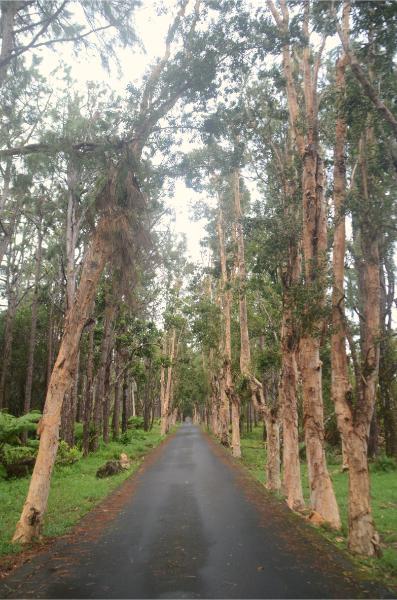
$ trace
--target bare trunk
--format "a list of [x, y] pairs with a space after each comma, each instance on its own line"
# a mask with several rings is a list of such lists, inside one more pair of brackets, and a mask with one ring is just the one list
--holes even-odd
[[[25, 389], [24, 408], [24, 414], [28, 413], [31, 408], [32, 382], [33, 382], [34, 356], [36, 341], [37, 321], [39, 290], [39, 283], [41, 270], [42, 254], [42, 235], [41, 222], [38, 231], [38, 238], [35, 259], [34, 291], [31, 308], [31, 323], [29, 343], [27, 368]], [[27, 435], [25, 431], [23, 438], [26, 444]]]
[[47, 361], [46, 384], [46, 389], [48, 389], [54, 362], [54, 306], [51, 301], [49, 311], [48, 329], [47, 342]]
[[6, 387], [7, 379], [10, 373], [11, 357], [14, 333], [14, 328], [15, 316], [17, 308], [17, 299], [15, 290], [11, 289], [8, 294], [8, 307], [6, 315], [3, 348], [3, 353], [2, 368], [0, 378], [0, 410], [6, 408], [7, 408], [6, 391]]
[[66, 267], [67, 287], [66, 291], [67, 309], [69, 311], [75, 299], [76, 285], [76, 275], [75, 252], [77, 244], [79, 229], [77, 218], [77, 214], [78, 196], [77, 191], [79, 176], [78, 170], [71, 160], [68, 165], [67, 181], [68, 191], [67, 222], [66, 220], [66, 254], [67, 262]]
[[321, 387], [321, 364], [319, 352], [320, 344], [318, 338], [306, 337], [301, 340], [300, 360], [302, 379], [304, 406], [305, 439], [310, 489], [310, 498], [312, 509], [335, 528], [340, 528], [339, 512], [327, 467], [324, 448], [324, 424], [323, 405]]
[[289, 348], [289, 343], [291, 342], [289, 329], [291, 325], [289, 316], [284, 308], [283, 317], [283, 323], [281, 336], [282, 352], [282, 362], [280, 378], [280, 404], [282, 413], [283, 433], [283, 490], [286, 497], [288, 506], [292, 509], [298, 511], [304, 507], [304, 503], [301, 479], [301, 471], [299, 453], [298, 420], [297, 391], [297, 369], [295, 351]]
[[122, 433], [126, 432], [128, 428], [129, 411], [128, 402], [128, 388], [129, 388], [127, 375], [125, 375], [123, 383], [122, 394]]
[[165, 368], [162, 364], [161, 366], [160, 377], [160, 417], [162, 418], [165, 409], [164, 405], [165, 397]]
[[69, 390], [74, 377], [81, 333], [91, 311], [99, 280], [111, 250], [109, 240], [114, 224], [108, 215], [104, 215], [100, 221], [84, 261], [80, 284], [75, 302], [68, 314], [57, 359], [51, 377], [47, 393], [43, 416], [38, 427], [38, 432], [40, 436], [40, 445], [26, 500], [13, 538], [15, 542], [27, 543], [40, 536], [44, 515], [46, 510], [52, 472], [55, 461], [58, 444], [59, 429], [62, 405], [65, 393]]
[[170, 422], [169, 424], [170, 414], [171, 391], [173, 368], [173, 363], [175, 359], [176, 333], [176, 329], [173, 327], [171, 331], [170, 336], [169, 358], [170, 364], [167, 368], [166, 373], [167, 374], [164, 395], [163, 409], [162, 413], [161, 422], [161, 435], [166, 435], [169, 430]]
[[371, 510], [370, 491], [370, 484], [367, 454], [368, 432], [361, 427], [351, 428], [346, 437], [346, 441], [349, 457], [349, 547], [351, 551], [368, 556], [372, 556], [378, 553], [379, 549], [379, 537], [375, 529]]
[[268, 410], [265, 414], [266, 435], [267, 439], [266, 443], [267, 447], [266, 480], [266, 487], [270, 490], [275, 491], [279, 491], [281, 487], [280, 464], [280, 422], [277, 410]]
[[93, 319], [89, 326], [86, 374], [85, 402], [84, 405], [83, 430], [83, 456], [88, 456], [90, 445], [90, 431], [93, 401], [93, 391], [94, 369], [94, 329], [95, 323]]
[[328, 472], [324, 448], [324, 434], [322, 386], [322, 364], [320, 360], [320, 334], [324, 322], [314, 314], [324, 305], [325, 293], [327, 234], [324, 192], [323, 188], [324, 180], [322, 161], [316, 149], [316, 142], [312, 139], [304, 156], [303, 181], [303, 230], [302, 241], [305, 264], [305, 284], [307, 292], [311, 295], [306, 329], [300, 342], [300, 366], [304, 399], [304, 419], [306, 450], [309, 476], [311, 507], [333, 527], [339, 529], [341, 525], [339, 512], [331, 480]]
[[99, 440], [103, 422], [103, 414], [105, 403], [105, 385], [107, 366], [110, 357], [113, 337], [113, 327], [117, 309], [114, 298], [108, 297], [105, 310], [103, 335], [101, 344], [99, 364], [98, 368], [93, 421], [93, 434], [91, 447], [92, 451], [96, 451], [99, 446]]
[[[242, 219], [243, 218], [241, 206], [240, 189], [240, 174], [238, 168], [233, 171], [233, 189], [235, 222], [234, 227], [237, 250], [236, 261], [237, 270], [236, 277], [238, 289], [239, 305], [240, 335], [240, 369], [242, 376], [246, 378], [250, 381], [252, 376], [251, 369], [251, 359], [246, 298], [245, 292], [246, 280], [246, 273], [243, 230]], [[236, 418], [240, 411], [240, 400], [235, 392], [232, 396], [232, 429], [233, 456], [241, 457], [240, 434], [239, 427], [235, 432], [233, 429], [239, 425], [239, 419]]]
[[104, 393], [103, 416], [103, 440], [105, 444], [109, 444], [109, 429], [110, 407], [110, 400], [111, 386], [110, 382], [111, 374], [111, 353], [109, 353], [107, 362], [106, 366], [104, 386]]
[[218, 380], [218, 390], [219, 394], [217, 398], [215, 395], [216, 406], [217, 424], [218, 430], [217, 435], [222, 445], [228, 448], [230, 444], [229, 439], [229, 421], [230, 417], [229, 404], [229, 396], [231, 392], [231, 386], [228, 385], [230, 378], [228, 374], [228, 368], [226, 365], [223, 369]]
[[120, 383], [120, 358], [118, 354], [116, 354], [115, 363], [115, 375], [114, 398], [113, 419], [112, 423], [113, 437], [114, 440], [117, 440], [119, 436], [120, 426], [120, 415], [121, 399], [121, 395], [122, 389]]
[[[221, 283], [222, 287], [221, 300], [223, 319], [223, 340], [221, 340], [221, 353], [223, 356], [223, 361], [222, 372], [220, 380], [219, 433], [221, 443], [226, 446], [229, 446], [229, 400], [237, 396], [234, 386], [231, 369], [232, 354], [231, 335], [231, 305], [232, 301], [230, 285], [230, 279], [227, 268], [223, 215], [219, 200], [217, 229], [219, 245], [221, 272]], [[235, 432], [232, 436], [238, 454], [239, 443], [239, 439]], [[236, 424], [233, 425], [233, 417], [232, 420], [232, 431]], [[234, 402], [239, 402], [238, 397]]]
[[[323, 167], [318, 148], [318, 114], [317, 81], [321, 57], [321, 51], [315, 59], [311, 56], [309, 27], [310, 13], [310, 1], [304, 4], [302, 32], [305, 42], [302, 53], [302, 72], [303, 82], [301, 90], [304, 102], [304, 110], [299, 106], [295, 80], [293, 76], [291, 52], [289, 45], [289, 10], [285, 0], [280, 1], [281, 13], [276, 9], [273, 0], [267, 0], [267, 4], [280, 31], [280, 35], [283, 39], [283, 71], [286, 81], [286, 89], [292, 135], [303, 164], [302, 185], [303, 189], [302, 202], [303, 221], [302, 238], [302, 245], [305, 264], [305, 285], [308, 297], [305, 319], [306, 323], [304, 335], [300, 342], [300, 364], [304, 395], [304, 424], [312, 508], [334, 527], [340, 528], [340, 517], [332, 485], [325, 460], [321, 364], [319, 354], [320, 343], [319, 336], [324, 322], [314, 313], [325, 304], [327, 238]], [[301, 131], [304, 123], [305, 130]]]

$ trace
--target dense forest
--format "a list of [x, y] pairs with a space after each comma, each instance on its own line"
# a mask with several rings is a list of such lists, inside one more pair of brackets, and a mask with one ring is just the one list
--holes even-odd
[[[327, 461], [337, 454], [348, 481], [348, 541], [350, 550], [366, 556], [378, 555], [381, 543], [372, 515], [369, 464], [377, 461], [393, 470], [397, 459], [397, 357], [395, 280], [397, 161], [396, 55], [397, 5], [394, 1], [226, 0], [183, 0], [155, 4], [151, 9], [166, 31], [162, 54], [154, 60], [145, 56], [135, 18], [150, 2], [110, 0], [1, 1], [0, 104], [0, 216], [1, 292], [0, 335], [0, 461], [6, 466], [31, 463], [33, 470], [25, 503], [13, 539], [24, 544], [41, 535], [58, 447], [80, 450], [84, 458], [127, 433], [135, 418], [147, 432], [158, 422], [162, 436], [186, 417], [205, 427], [239, 459], [243, 432], [262, 425], [266, 449], [262, 459], [268, 489], [282, 494], [291, 510], [308, 514], [302, 488], [301, 467], [307, 463], [310, 518], [338, 530], [342, 521]], [[194, 197], [190, 229], [183, 236], [173, 228], [171, 202], [186, 202]], [[103, 80], [76, 81], [74, 60], [102, 61]], [[205, 223], [201, 261], [188, 255], [189, 238], [198, 221]], [[125, 88], [112, 83], [120, 75], [132, 80]], [[140, 81], [133, 65], [147, 64]], [[177, 185], [186, 192], [175, 195]]]

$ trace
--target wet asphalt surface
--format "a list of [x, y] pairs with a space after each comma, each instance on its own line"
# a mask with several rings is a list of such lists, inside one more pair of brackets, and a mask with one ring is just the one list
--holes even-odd
[[[358, 582], [356, 574], [347, 559], [277, 500], [273, 498], [227, 455], [223, 448], [218, 448], [196, 427], [187, 424], [182, 426], [151, 463], [135, 476], [136, 484], [112, 519], [103, 524], [99, 535], [90, 535], [90, 525], [76, 537], [60, 539], [50, 550], [40, 554], [18, 569], [0, 583], [0, 598], [323, 598], [394, 597], [376, 584]], [[95, 509], [91, 519], [100, 519], [101, 512]]]

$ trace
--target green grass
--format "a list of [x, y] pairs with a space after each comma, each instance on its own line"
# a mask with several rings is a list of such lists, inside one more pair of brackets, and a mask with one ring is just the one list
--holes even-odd
[[[383, 555], [379, 558], [367, 559], [354, 557], [355, 562], [369, 575], [381, 578], [389, 585], [397, 585], [397, 471], [379, 472], [371, 470], [371, 490], [373, 515], [377, 529], [381, 537]], [[348, 517], [348, 473], [342, 473], [339, 464], [333, 464], [332, 456], [328, 462], [328, 466], [341, 514], [342, 524], [342, 532], [335, 533], [326, 528], [320, 528], [321, 533], [340, 548], [347, 549]], [[241, 441], [242, 453], [242, 461], [260, 482], [265, 483], [265, 468], [266, 454], [264, 444], [262, 440], [262, 427], [257, 427], [250, 433], [244, 433]], [[302, 462], [302, 481], [305, 500], [309, 500], [309, 491], [307, 465]]]
[[[110, 442], [107, 446], [102, 445], [98, 451], [70, 466], [56, 467], [53, 474], [47, 514], [45, 518], [44, 536], [56, 536], [64, 534], [84, 515], [134, 472], [141, 465], [142, 457], [162, 440], [159, 430], [159, 426], [154, 426], [153, 430], [126, 445], [116, 442]], [[30, 477], [19, 479], [6, 480], [0, 477], [0, 555], [21, 552], [21, 547], [10, 542], [24, 502], [28, 488]], [[97, 479], [95, 475], [98, 468], [108, 460], [119, 457], [121, 452], [125, 452], [132, 460], [132, 466], [129, 470], [105, 479]]]

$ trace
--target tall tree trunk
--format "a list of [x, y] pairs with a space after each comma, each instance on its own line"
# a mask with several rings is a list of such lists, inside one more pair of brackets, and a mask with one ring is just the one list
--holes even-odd
[[68, 191], [68, 201], [66, 227], [66, 294], [67, 312], [72, 306], [75, 298], [76, 288], [76, 273], [75, 252], [77, 244], [78, 233], [77, 210], [78, 199], [77, 192], [78, 180], [79, 176], [77, 170], [71, 160], [68, 165], [67, 181]]
[[111, 379], [111, 365], [112, 367], [111, 358], [111, 351], [108, 356], [108, 360], [106, 366], [104, 386], [104, 393], [103, 416], [103, 440], [105, 444], [109, 444], [109, 429], [110, 407]]
[[297, 395], [297, 374], [296, 353], [292, 342], [294, 335], [291, 331], [291, 320], [292, 316], [288, 309], [284, 307], [281, 336], [282, 354], [282, 361], [280, 377], [280, 386], [279, 390], [282, 415], [283, 435], [283, 490], [286, 497], [288, 506], [292, 509], [298, 511], [304, 507], [304, 503], [301, 479], [301, 472], [299, 454], [298, 416]]
[[94, 339], [95, 321], [92, 320], [89, 326], [88, 337], [87, 362], [86, 363], [86, 377], [85, 400], [84, 405], [83, 428], [83, 456], [88, 456], [90, 445], [90, 431], [93, 401], [94, 365]]
[[128, 427], [129, 411], [128, 402], [129, 386], [128, 377], [127, 373], [124, 377], [122, 391], [122, 433], [127, 432]]
[[378, 232], [370, 217], [370, 208], [371, 204], [367, 162], [373, 143], [373, 128], [368, 127], [360, 142], [359, 162], [363, 199], [365, 206], [359, 220], [363, 275], [363, 335], [362, 346], [360, 388], [353, 416], [354, 426], [345, 438], [349, 457], [349, 488], [351, 498], [349, 508], [349, 547], [356, 552], [371, 556], [379, 551], [379, 537], [375, 529], [371, 511], [370, 484], [367, 457], [369, 432], [376, 401], [376, 387], [378, 378], [379, 362], [380, 314], [380, 266]]
[[112, 425], [113, 439], [116, 440], [118, 439], [120, 430], [120, 420], [121, 396], [122, 388], [120, 380], [121, 372], [120, 356], [117, 352], [115, 355], [115, 374], [114, 397], [114, 401], [113, 414]]
[[320, 358], [320, 333], [324, 323], [313, 314], [324, 304], [327, 239], [323, 168], [322, 161], [316, 150], [314, 139], [308, 145], [309, 150], [305, 153], [303, 176], [303, 234], [302, 238], [305, 264], [305, 283], [307, 292], [311, 294], [311, 302], [312, 313], [309, 317], [310, 324], [301, 338], [299, 363], [302, 379], [305, 437], [310, 487], [311, 507], [335, 528], [339, 529], [341, 525], [339, 512], [332, 484], [327, 467], [324, 446], [324, 422], [322, 388], [322, 364]]
[[282, 488], [288, 505], [292, 510], [299, 511], [304, 508], [299, 450], [298, 410], [297, 391], [298, 374], [297, 369], [297, 354], [299, 343], [299, 330], [296, 316], [295, 297], [294, 293], [301, 277], [301, 259], [300, 244], [297, 232], [300, 213], [298, 202], [300, 202], [297, 192], [297, 177], [290, 138], [287, 142], [284, 160], [280, 159], [279, 167], [283, 175], [284, 205], [283, 209], [286, 221], [290, 224], [291, 230], [288, 237], [288, 244], [285, 261], [281, 268], [282, 298], [282, 315], [280, 336], [281, 366], [279, 385], [279, 404], [281, 413], [283, 433], [283, 475]]
[[383, 267], [381, 271], [381, 328], [382, 332], [380, 344], [379, 383], [379, 393], [382, 410], [383, 426], [385, 438], [385, 448], [387, 456], [389, 456], [397, 458], [397, 398], [393, 393], [393, 383], [397, 370], [393, 360], [393, 343], [392, 314], [395, 292], [394, 266], [393, 261], [392, 250], [388, 256], [386, 249], [382, 259]]
[[[6, 253], [8, 245], [13, 236], [17, 221], [19, 219], [18, 214], [18, 207], [14, 205], [16, 204], [15, 200], [8, 202], [10, 194], [11, 173], [12, 159], [7, 159], [6, 165], [4, 170], [3, 179], [3, 188], [0, 197], [0, 205], [1, 231], [2, 234], [0, 240], [0, 265], [3, 261], [4, 255]], [[7, 224], [3, 221], [8, 211], [12, 211]]]
[[[236, 244], [236, 268], [237, 266], [236, 278], [238, 290], [239, 306], [240, 336], [240, 369], [242, 376], [246, 378], [250, 382], [252, 376], [251, 369], [251, 359], [246, 298], [245, 290], [246, 282], [246, 272], [244, 248], [244, 243], [241, 202], [240, 193], [240, 174], [238, 169], [235, 169], [233, 173], [234, 223], [234, 232]], [[240, 433], [239, 428], [240, 404], [240, 399], [235, 392], [231, 395], [232, 409], [232, 445], [233, 455], [237, 457], [241, 457]]]
[[53, 302], [50, 302], [48, 324], [47, 347], [47, 360], [46, 383], [46, 389], [48, 389], [54, 362], [54, 306]]
[[280, 421], [277, 412], [277, 408], [265, 411], [264, 419], [266, 430], [267, 461], [266, 464], [266, 486], [269, 490], [278, 491], [281, 489], [281, 477], [280, 444]]
[[[302, 185], [302, 211], [303, 215], [302, 244], [304, 259], [305, 285], [309, 301], [306, 307], [306, 327], [300, 342], [299, 366], [301, 371], [304, 400], [304, 415], [305, 437], [309, 476], [311, 507], [336, 529], [341, 525], [338, 507], [326, 463], [324, 447], [324, 437], [322, 383], [319, 336], [324, 324], [322, 318], [315, 314], [325, 303], [327, 238], [323, 164], [319, 153], [317, 81], [321, 57], [321, 50], [315, 59], [311, 56], [309, 31], [310, 1], [306, 0], [304, 6], [302, 33], [305, 40], [302, 55], [302, 74], [303, 78], [302, 93], [304, 104], [304, 110], [299, 107], [298, 95], [292, 69], [292, 59], [289, 44], [289, 12], [286, 0], [280, 0], [281, 13], [278, 12], [272, 0], [267, 0], [268, 6], [279, 29], [283, 42], [283, 73], [285, 77], [289, 113], [292, 135], [303, 164]], [[305, 123], [305, 131], [302, 131], [301, 123]]]
[[100, 434], [102, 428], [104, 407], [105, 403], [105, 383], [107, 366], [111, 352], [112, 341], [113, 337], [113, 328], [117, 310], [117, 306], [114, 298], [109, 296], [106, 303], [104, 318], [103, 336], [101, 344], [99, 364], [98, 368], [93, 421], [93, 432], [91, 448], [92, 452], [98, 450]]
[[13, 342], [15, 318], [17, 307], [17, 293], [13, 284], [8, 286], [7, 296], [8, 300], [8, 306], [6, 314], [3, 347], [3, 356], [1, 373], [0, 378], [0, 410], [6, 408], [7, 408], [6, 389], [6, 385], [10, 370], [11, 360], [11, 355]]
[[[351, 550], [362, 554], [373, 555], [378, 548], [378, 537], [375, 530], [371, 514], [367, 448], [369, 430], [375, 398], [367, 399], [364, 391], [360, 395], [355, 411], [353, 407], [351, 386], [349, 381], [346, 348], [346, 324], [344, 310], [344, 294], [345, 230], [344, 205], [346, 197], [346, 170], [345, 161], [346, 125], [343, 108], [345, 89], [345, 78], [346, 56], [338, 59], [336, 80], [339, 107], [336, 125], [336, 136], [334, 162], [334, 202], [335, 224], [333, 259], [332, 331], [331, 342], [332, 383], [331, 390], [336, 412], [338, 426], [347, 458], [349, 474], [349, 546]], [[376, 289], [368, 290], [370, 296], [364, 303], [378, 301], [379, 308], [379, 285], [375, 285]], [[349, 14], [348, 6], [345, 2], [343, 19], [344, 29], [348, 31]], [[363, 352], [373, 350], [374, 340], [372, 335], [369, 348], [364, 342], [362, 348]], [[379, 322], [375, 317], [374, 329], [379, 332]], [[367, 280], [365, 273], [360, 285], [364, 285]]]
[[[231, 307], [232, 301], [230, 279], [227, 268], [223, 214], [219, 199], [217, 230], [219, 246], [221, 270], [221, 283], [222, 289], [221, 298], [223, 322], [223, 338], [222, 348], [223, 362], [221, 380], [220, 411], [219, 409], [220, 427], [220, 440], [223, 445], [229, 446], [229, 399], [235, 398], [234, 402], [240, 403], [235, 390], [231, 371], [232, 357], [231, 330]], [[233, 430], [233, 426], [235, 429], [238, 423], [233, 423], [233, 412], [232, 412], [232, 435], [236, 449], [232, 452], [237, 457], [239, 444], [239, 436]]]
[[16, 542], [27, 543], [40, 536], [44, 514], [46, 510], [52, 471], [55, 461], [58, 444], [59, 429], [62, 405], [65, 393], [69, 390], [74, 378], [81, 334], [91, 311], [100, 277], [111, 252], [111, 240], [115, 225], [115, 215], [104, 213], [99, 222], [88, 251], [84, 260], [80, 283], [75, 302], [68, 314], [59, 351], [53, 371], [47, 393], [43, 416], [38, 427], [40, 442], [38, 453], [27, 496], [13, 539]]
[[161, 435], [166, 435], [169, 430], [170, 407], [171, 397], [171, 391], [173, 368], [173, 363], [175, 359], [176, 343], [176, 330], [174, 326], [170, 333], [169, 356], [168, 354], [169, 362], [169, 366], [167, 367], [166, 374], [167, 375], [166, 379], [164, 395], [163, 409], [161, 419]]
[[[78, 182], [78, 173], [71, 160], [69, 162], [67, 176], [68, 200], [66, 222], [66, 302], [65, 320], [75, 300], [76, 286], [76, 275], [75, 252], [77, 243], [78, 231], [78, 227], [76, 215], [77, 207], [77, 194], [76, 190]], [[71, 388], [66, 391], [62, 408], [61, 419], [60, 438], [70, 445], [72, 445], [74, 434], [74, 407], [73, 389], [76, 382], [72, 382]], [[76, 369], [76, 378], [78, 375], [78, 369]]]

